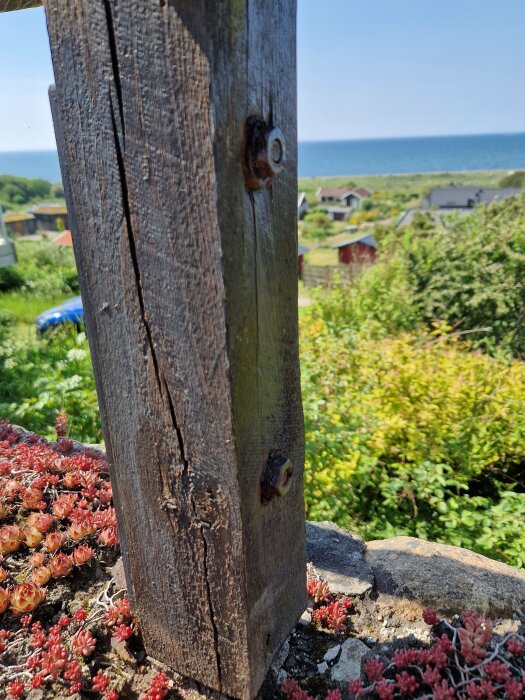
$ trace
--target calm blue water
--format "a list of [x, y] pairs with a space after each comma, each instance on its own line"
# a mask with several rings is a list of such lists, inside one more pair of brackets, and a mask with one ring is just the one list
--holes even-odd
[[51, 151], [0, 152], [0, 174], [7, 174], [20, 176], [30, 178], [42, 178], [50, 181], [54, 183], [61, 181], [61, 176], [57, 152]]
[[[304, 142], [299, 144], [299, 176], [304, 177], [342, 175], [435, 172], [500, 169], [525, 169], [525, 133], [515, 134], [427, 137], [321, 142]], [[35, 152], [22, 152], [0, 153], [0, 174], [10, 174], [28, 177], [40, 177], [57, 183], [61, 178], [56, 151], [39, 151]]]
[[525, 169], [525, 133], [512, 134], [405, 138], [299, 143], [299, 175], [303, 177], [343, 175], [434, 172], [501, 169]]

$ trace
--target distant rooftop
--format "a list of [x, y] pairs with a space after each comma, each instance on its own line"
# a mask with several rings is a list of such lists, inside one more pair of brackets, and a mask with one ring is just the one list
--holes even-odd
[[338, 249], [344, 247], [357, 243], [362, 243], [372, 248], [377, 249], [378, 245], [375, 239], [372, 234], [363, 233], [348, 239], [340, 243], [333, 245], [331, 249]]
[[20, 213], [13, 212], [4, 214], [3, 219], [5, 223], [15, 223], [15, 222], [31, 220], [35, 218], [32, 214], [26, 213]]
[[67, 210], [65, 206], [49, 204], [45, 205], [38, 206], [30, 210], [33, 214], [54, 215], [67, 215]]
[[424, 201], [425, 205], [429, 207], [450, 208], [471, 208], [479, 204], [490, 204], [496, 199], [504, 199], [521, 193], [523, 189], [514, 187], [504, 188], [485, 188], [477, 186], [462, 186], [460, 187], [451, 186], [432, 189]]

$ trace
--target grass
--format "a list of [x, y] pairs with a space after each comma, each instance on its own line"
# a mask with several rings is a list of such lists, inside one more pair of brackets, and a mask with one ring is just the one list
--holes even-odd
[[0, 309], [10, 311], [16, 316], [17, 324], [22, 326], [33, 325], [37, 315], [46, 310], [52, 307], [62, 303], [67, 299], [71, 298], [74, 294], [61, 295], [50, 298], [45, 298], [30, 296], [18, 292], [0, 293]]
[[312, 248], [309, 253], [305, 255], [305, 262], [310, 265], [338, 265], [338, 257], [337, 250], [333, 250], [325, 245], [316, 248]]

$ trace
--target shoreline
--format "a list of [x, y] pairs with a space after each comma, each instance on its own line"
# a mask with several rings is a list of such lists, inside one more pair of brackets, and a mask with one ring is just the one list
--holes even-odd
[[[521, 170], [514, 168], [491, 168], [489, 169], [455, 170], [402, 172], [388, 173], [390, 172], [367, 174], [368, 173], [352, 174], [330, 175], [298, 175], [298, 180], [313, 179], [357, 178], [384, 177], [408, 177], [446, 175], [467, 175], [473, 173], [512, 173]], [[525, 171], [525, 164], [523, 168]]]

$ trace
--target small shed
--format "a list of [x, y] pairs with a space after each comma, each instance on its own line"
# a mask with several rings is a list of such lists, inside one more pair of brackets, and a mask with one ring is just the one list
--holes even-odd
[[6, 213], [3, 218], [7, 232], [12, 235], [22, 235], [22, 236], [35, 234], [37, 229], [37, 223], [33, 214], [27, 213]]
[[358, 264], [375, 263], [377, 248], [377, 243], [372, 234], [364, 233], [346, 240], [331, 247], [338, 250], [339, 264]]
[[310, 249], [306, 246], [298, 243], [298, 275], [301, 280], [302, 278], [303, 270], [303, 266], [304, 262], [303, 257], [306, 253], [308, 253]]
[[2, 209], [0, 206], [0, 268], [8, 266], [16, 263], [16, 255], [14, 245], [7, 233], [2, 214]]
[[47, 231], [58, 231], [70, 228], [69, 227], [67, 212], [66, 207], [57, 205], [42, 205], [32, 210], [37, 222], [37, 229]]

